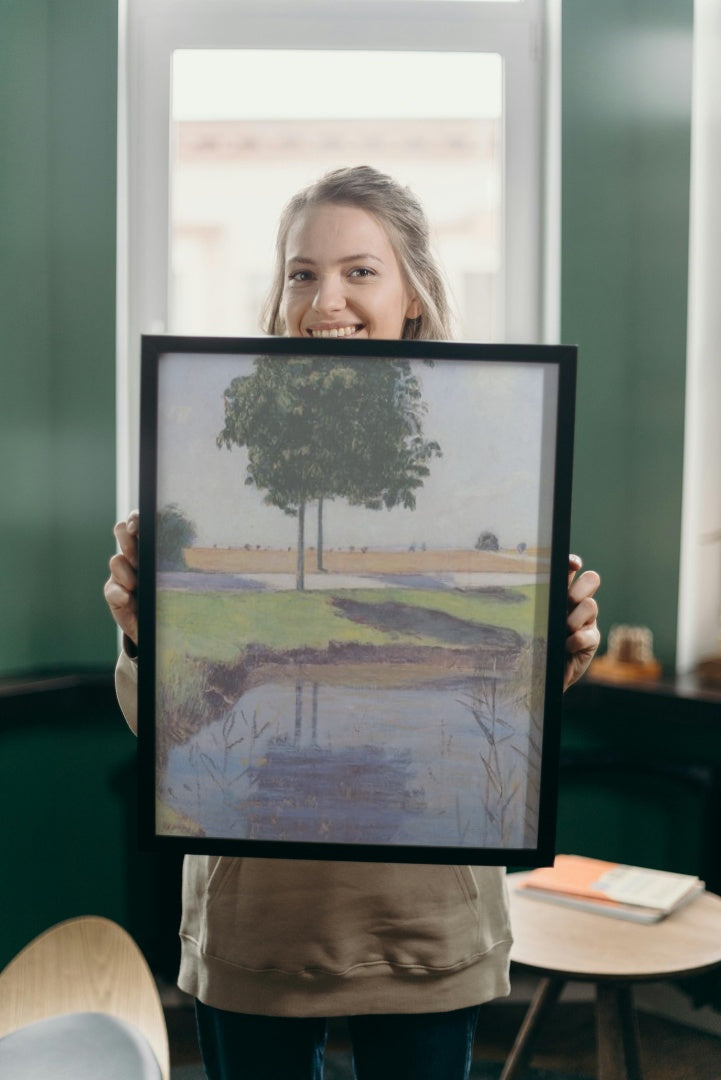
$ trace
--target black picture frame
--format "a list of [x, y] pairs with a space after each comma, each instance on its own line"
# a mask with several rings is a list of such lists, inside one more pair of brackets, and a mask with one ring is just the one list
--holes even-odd
[[140, 836], [142, 848], [211, 854], [362, 861], [537, 866], [553, 862], [565, 648], [576, 367], [575, 346], [324, 339], [146, 336], [142, 337], [139, 577], [139, 702]]

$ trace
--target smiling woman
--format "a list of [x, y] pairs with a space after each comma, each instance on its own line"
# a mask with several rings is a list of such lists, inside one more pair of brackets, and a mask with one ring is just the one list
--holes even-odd
[[423, 209], [413, 192], [376, 170], [365, 166], [334, 170], [292, 198], [282, 214], [277, 236], [275, 277], [266, 308], [265, 329], [272, 334], [326, 337], [369, 337], [383, 339], [447, 339], [451, 337], [450, 314], [441, 274], [431, 252], [429, 230]]

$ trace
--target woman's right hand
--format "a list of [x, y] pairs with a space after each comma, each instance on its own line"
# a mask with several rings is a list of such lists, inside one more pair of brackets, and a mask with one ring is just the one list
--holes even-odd
[[110, 576], [104, 587], [104, 596], [115, 621], [125, 635], [137, 646], [138, 641], [137, 588], [139, 512], [135, 510], [129, 514], [127, 520], [116, 523], [113, 531], [121, 551], [109, 560]]

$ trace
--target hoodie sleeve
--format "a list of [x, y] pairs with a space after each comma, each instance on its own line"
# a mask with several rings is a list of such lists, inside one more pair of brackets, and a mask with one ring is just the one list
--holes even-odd
[[137, 703], [138, 669], [137, 660], [126, 651], [124, 647], [118, 659], [115, 672], [115, 685], [117, 698], [126, 721], [133, 732], [137, 735]]

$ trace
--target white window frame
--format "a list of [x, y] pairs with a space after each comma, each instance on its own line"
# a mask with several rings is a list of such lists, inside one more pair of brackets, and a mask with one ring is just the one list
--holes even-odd
[[175, 49], [334, 49], [498, 52], [504, 59], [505, 175], [504, 225], [506, 318], [504, 341], [557, 341], [559, 320], [560, 241], [559, 183], [560, 171], [560, 79], [559, 74], [560, 0], [471, 0], [365, 0], [361, 3], [332, 0], [119, 0], [117, 418], [118, 514], [123, 517], [137, 502], [139, 437], [139, 335], [166, 332], [168, 311], [171, 64]]
[[718, 135], [721, 113], [718, 90], [718, 65], [721, 58], [721, 0], [695, 0], [694, 13], [688, 317], [686, 371], [684, 461], [676, 668], [678, 675], [689, 675], [700, 661], [721, 655], [721, 487], [719, 480], [721, 441], [718, 414], [721, 397], [721, 367], [718, 356], [718, 344], [721, 325], [718, 291], [721, 284], [721, 257], [718, 240], [721, 218], [717, 186], [721, 178], [721, 151]]

